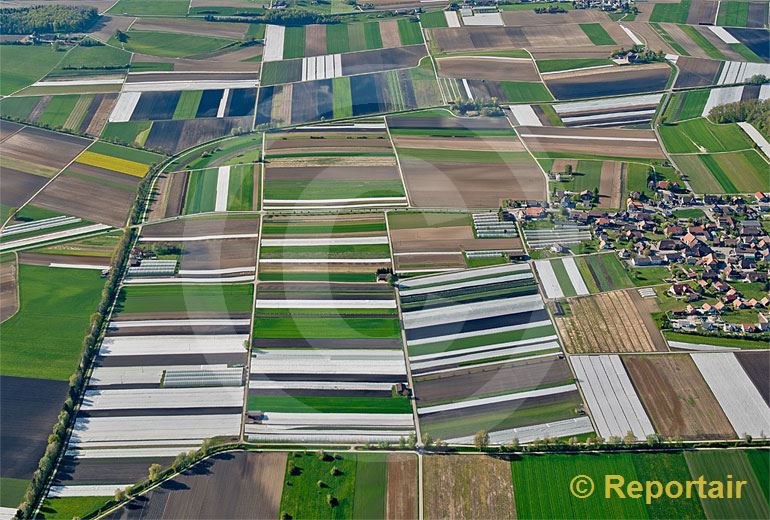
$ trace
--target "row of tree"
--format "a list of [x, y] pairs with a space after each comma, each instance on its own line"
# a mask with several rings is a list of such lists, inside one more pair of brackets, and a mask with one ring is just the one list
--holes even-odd
[[761, 133], [766, 136], [770, 135], [770, 99], [761, 100], [755, 99], [750, 99], [737, 102], [717, 106], [712, 109], [709, 115], [709, 119], [716, 123], [723, 123], [746, 122], [750, 123]]
[[0, 25], [4, 34], [62, 33], [77, 32], [85, 31], [93, 25], [99, 16], [97, 9], [63, 5], [40, 5], [31, 7], [17, 8], [6, 8], [0, 9]]

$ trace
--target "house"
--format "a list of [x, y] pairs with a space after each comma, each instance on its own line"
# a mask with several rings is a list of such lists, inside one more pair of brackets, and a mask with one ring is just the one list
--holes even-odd
[[720, 313], [724, 311], [726, 306], [725, 305], [723, 302], [718, 302], [712, 306], [715, 312]]
[[770, 202], [770, 194], [764, 193], [757, 191], [759, 192], [755, 192], [754, 197], [757, 202]]
[[545, 208], [539, 207], [527, 207], [524, 211], [524, 215], [525, 219], [540, 219], [545, 217]]
[[712, 289], [717, 292], [725, 292], [730, 290], [731, 289], [729, 285], [721, 281], [717, 281], [713, 283], [712, 284]]
[[671, 295], [675, 297], [683, 297], [688, 295], [694, 293], [694, 291], [688, 284], [684, 283], [675, 283], [670, 286], [667, 292]]
[[676, 225], [667, 225], [663, 230], [664, 234], [668, 236], [676, 236], [685, 234], [685, 229], [683, 227]]

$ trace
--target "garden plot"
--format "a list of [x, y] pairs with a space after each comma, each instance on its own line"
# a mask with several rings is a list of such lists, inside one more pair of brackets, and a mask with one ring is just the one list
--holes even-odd
[[578, 383], [582, 389], [587, 404], [600, 435], [605, 438], [612, 436], [623, 437], [630, 431], [637, 439], [644, 439], [655, 432], [651, 423], [618, 355], [601, 355], [599, 356], [571, 356], [570, 358]]
[[635, 125], [650, 122], [662, 98], [662, 94], [649, 94], [645, 95], [610, 99], [554, 104], [553, 107], [565, 126], [588, 127], [597, 127]]
[[[52, 182], [45, 187], [32, 201], [35, 206], [58, 213], [70, 215], [116, 227], [123, 227], [134, 201], [138, 184], [154, 164], [163, 158], [159, 155], [100, 142], [94, 144], [81, 154]], [[83, 193], [88, 193], [89, 197], [83, 197]]]
[[[561, 351], [552, 325], [537, 290], [531, 270], [525, 263], [460, 271], [446, 274], [400, 280], [398, 285], [406, 339], [422, 430], [453, 442], [468, 442], [467, 437], [482, 428], [496, 432], [496, 442], [509, 442], [523, 428], [544, 434], [550, 426], [537, 426], [572, 418], [579, 399], [569, 368], [560, 356]], [[585, 424], [575, 423], [575, 428], [585, 428]]]
[[394, 131], [393, 136], [410, 201], [416, 207], [484, 208], [499, 208], [503, 192], [506, 198], [521, 199], [540, 199], [544, 197], [544, 177], [540, 169], [516, 138], [513, 129], [501, 127], [508, 121], [482, 120], [466, 125], [462, 119], [446, 118], [413, 120], [409, 118], [388, 118], [388, 123]]
[[394, 393], [395, 384], [406, 384], [406, 368], [398, 334], [399, 329], [394, 296], [390, 288], [374, 284], [260, 283], [257, 295], [248, 407], [255, 419], [246, 424], [246, 432], [252, 440], [367, 442], [396, 439], [409, 434], [413, 427], [409, 398]]
[[522, 249], [521, 240], [517, 238], [515, 232], [502, 235], [498, 233], [479, 234], [478, 229], [474, 229], [473, 222], [468, 213], [441, 213], [411, 211], [407, 212], [388, 212], [388, 219], [396, 273], [431, 272], [463, 268], [477, 261], [482, 262], [501, 263], [505, 254], [520, 253]]
[[378, 269], [390, 267], [391, 261], [384, 216], [375, 214], [365, 215], [348, 214], [311, 217], [272, 217], [266, 220], [263, 226], [263, 243], [259, 268], [259, 278], [263, 281], [279, 281], [283, 280], [312, 281], [373, 282]]
[[722, 409], [689, 355], [669, 355], [667, 356], [624, 356], [623, 361], [658, 434], [668, 438], [679, 438], [685, 440], [735, 438], [736, 434]]
[[54, 96], [38, 96], [5, 98], [0, 104], [0, 113], [6, 117], [35, 124], [44, 124], [50, 127], [59, 127], [74, 133], [96, 136], [100, 134], [117, 99], [117, 94], [93, 93], [95, 94], [77, 94]]
[[546, 298], [555, 299], [565, 297], [588, 295], [589, 291], [577, 266], [574, 258], [568, 257], [567, 258], [535, 261], [534, 264], [546, 294]]
[[18, 207], [26, 203], [52, 177], [65, 167], [89, 145], [92, 141], [72, 136], [29, 127], [25, 127], [3, 141], [3, 158], [1, 170], [3, 188], [0, 203], [7, 206]]
[[726, 415], [736, 434], [740, 437], [747, 435], [754, 437], [763, 437], [770, 429], [770, 409], [767, 403], [733, 353], [709, 353], [707, 354], [691, 354], [692, 358]]
[[550, 74], [544, 78], [547, 86], [557, 99], [574, 99], [650, 93], [664, 90], [672, 70], [665, 64], [652, 64], [643, 66], [623, 67], [616, 67], [565, 72]]
[[573, 353], [614, 352], [644, 352], [667, 351], [666, 342], [658, 330], [649, 310], [647, 302], [643, 301], [635, 290], [615, 291], [588, 297], [573, 298], [561, 303], [562, 315], [557, 315], [556, 322], [566, 349]]
[[380, 120], [364, 126], [360, 130], [321, 125], [301, 128], [291, 132], [271, 134], [266, 141], [264, 154], [267, 164], [265, 171], [265, 194], [263, 202], [266, 209], [302, 209], [315, 208], [342, 209], [352, 207], [382, 207], [405, 206], [407, 202], [394, 154], [384, 126]]
[[544, 249], [552, 246], [558, 244], [565, 246], [573, 246], [592, 239], [591, 231], [589, 226], [581, 226], [571, 223], [567, 225], [559, 225], [552, 228], [530, 229], [524, 228], [524, 236], [529, 247], [535, 249]]
[[562, 157], [568, 154], [579, 157], [587, 155], [663, 159], [664, 155], [654, 133], [650, 130], [586, 128], [525, 127], [519, 127], [519, 136], [536, 157], [547, 157], [551, 154]]

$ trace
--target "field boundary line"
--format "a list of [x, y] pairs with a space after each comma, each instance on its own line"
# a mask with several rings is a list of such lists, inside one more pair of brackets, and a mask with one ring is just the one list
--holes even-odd
[[241, 421], [239, 435], [239, 440], [245, 443], [245, 424], [248, 411], [248, 404], [250, 373], [252, 358], [254, 323], [256, 311], [256, 304], [258, 292], [259, 262], [261, 250], [262, 232], [262, 226], [264, 221], [264, 217], [260, 216], [259, 230], [256, 242], [255, 267], [255, 274], [253, 284], [253, 297], [250, 321], [250, 326], [248, 334], [248, 345], [247, 352], [246, 369], [244, 389], [244, 403], [241, 416]]
[[[505, 118], [516, 135], [519, 141], [542, 173], [545, 180], [545, 200], [550, 206], [551, 200], [551, 192], [549, 184], [548, 174], [547, 173], [527, 145], [525, 141], [516, 129], [507, 114]], [[521, 236], [523, 242], [527, 237]]]
[[407, 207], [412, 207], [412, 203], [410, 199], [409, 193], [403, 172], [396, 146], [391, 134], [389, 126], [387, 121], [387, 117], [383, 116], [383, 120], [385, 125], [386, 132], [388, 136], [393, 152], [396, 161], [399, 174], [406, 198], [407, 202]]
[[20, 308], [20, 304], [19, 283], [20, 279], [19, 274], [19, 263], [18, 254], [16, 250], [13, 251], [14, 259], [14, 273], [16, 282], [15, 285], [14, 297], [15, 295], [16, 308], [15, 312], [7, 317], [0, 323], [4, 323], [14, 316], [19, 312]]

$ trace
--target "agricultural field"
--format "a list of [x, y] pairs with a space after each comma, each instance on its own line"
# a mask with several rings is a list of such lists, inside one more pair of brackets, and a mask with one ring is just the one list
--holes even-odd
[[[252, 211], [258, 208], [260, 196], [260, 167], [255, 164], [243, 164], [234, 166], [223, 166], [174, 174], [169, 191], [174, 192], [179, 189], [183, 190], [184, 203], [182, 207], [182, 214], [187, 215], [200, 213], [238, 211]], [[183, 188], [177, 188], [175, 184], [187, 182]]]
[[452, 117], [393, 117], [386, 120], [391, 131], [403, 174], [409, 199], [412, 205], [418, 207], [481, 208], [497, 208], [503, 191], [511, 198], [543, 198], [545, 188], [543, 174], [506, 122], [497, 118], [482, 118], [466, 122]]
[[556, 315], [556, 324], [560, 331], [566, 349], [572, 353], [611, 352], [644, 352], [667, 351], [667, 346], [652, 317], [652, 313], [658, 310], [655, 302], [644, 299], [634, 290], [608, 292], [588, 297], [569, 298], [567, 302], [560, 303], [562, 313]]
[[99, 136], [117, 99], [117, 94], [73, 94], [67, 95], [15, 97], [5, 98], [0, 104], [0, 114], [6, 118], [39, 126], [55, 129], [61, 129], [82, 135]]
[[575, 414], [580, 398], [569, 368], [562, 356], [554, 329], [527, 264], [517, 264], [458, 271], [445, 274], [400, 279], [398, 284], [406, 341], [422, 433], [454, 443], [471, 444], [475, 433], [483, 429], [490, 430], [490, 442], [501, 444], [516, 438], [521, 442], [530, 442], [538, 438], [577, 435], [593, 431], [589, 421]]
[[305, 127], [298, 131], [271, 133], [266, 136], [264, 155], [266, 163], [264, 204], [266, 209], [278, 210], [365, 207], [397, 207], [406, 205], [407, 201], [393, 149], [383, 119], [361, 123], [351, 130], [341, 130], [321, 125]]

